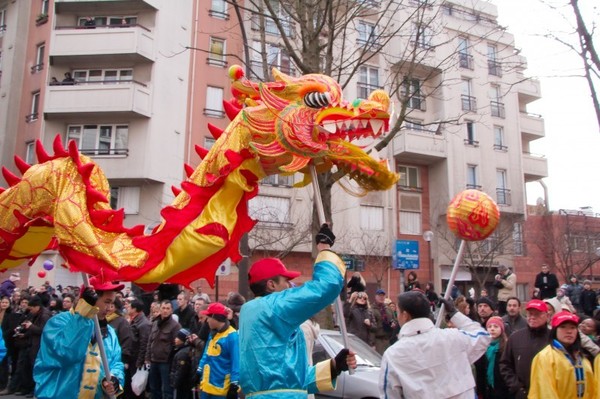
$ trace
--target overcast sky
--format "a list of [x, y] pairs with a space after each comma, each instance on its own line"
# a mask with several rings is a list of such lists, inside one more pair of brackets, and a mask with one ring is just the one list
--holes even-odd
[[[546, 137], [532, 143], [531, 152], [543, 154], [548, 158], [549, 176], [545, 181], [549, 188], [549, 197], [550, 209], [576, 209], [586, 206], [592, 206], [595, 212], [600, 213], [600, 135], [586, 80], [582, 78], [567, 77], [576, 74], [581, 74], [582, 62], [577, 56], [555, 41], [540, 36], [550, 32], [567, 32], [572, 30], [557, 12], [552, 12], [538, 0], [492, 0], [498, 6], [499, 22], [515, 35], [516, 48], [522, 48], [522, 54], [528, 59], [528, 76], [538, 76], [541, 81], [542, 99], [529, 105], [528, 111], [542, 115], [545, 119]], [[587, 9], [586, 15], [589, 21], [594, 18], [596, 23], [600, 23], [599, 9], [591, 10], [593, 3], [599, 4], [597, 0], [580, 0], [580, 4]], [[528, 203], [534, 204], [537, 198], [544, 195], [538, 183], [528, 184]], [[565, 14], [571, 18], [572, 12], [571, 8], [565, 8]], [[600, 35], [596, 34], [596, 48], [600, 47]], [[568, 0], [562, 0], [563, 4], [568, 4]]]

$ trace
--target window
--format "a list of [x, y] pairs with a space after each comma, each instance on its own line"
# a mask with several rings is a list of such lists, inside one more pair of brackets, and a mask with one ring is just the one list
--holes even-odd
[[110, 205], [112, 209], [119, 209], [123, 208], [125, 214], [139, 214], [140, 194], [141, 190], [140, 187], [132, 186], [134, 187], [111, 187], [110, 192]]
[[474, 122], [470, 121], [466, 121], [465, 125], [466, 127], [466, 138], [464, 141], [465, 144], [477, 147], [479, 143], [475, 138], [475, 127]]
[[293, 185], [294, 181], [294, 177], [293, 175], [285, 176], [277, 174], [273, 175], [266, 176], [260, 183], [262, 184], [277, 186], [281, 186], [290, 187]]
[[459, 57], [459, 63], [460, 67], [468, 69], [473, 70], [473, 56], [469, 54], [469, 43], [468, 38], [464, 37], [459, 37], [458, 51]]
[[432, 32], [428, 27], [421, 24], [413, 24], [412, 42], [417, 46], [424, 49], [429, 49], [432, 47], [431, 44]]
[[[291, 19], [282, 8], [279, 0], [267, 0], [270, 4], [282, 27], [285, 35], [289, 37], [293, 37], [293, 33]], [[272, 18], [265, 16], [265, 22], [264, 27], [260, 25], [260, 17], [256, 12], [252, 17], [252, 30], [259, 30], [263, 29], [267, 34], [280, 36], [280, 31]], [[268, 13], [268, 9], [265, 6], [264, 13]]]
[[360, 205], [360, 224], [362, 230], [368, 230], [383, 231], [383, 222], [384, 208], [380, 206]]
[[43, 44], [39, 44], [36, 48], [36, 56], [35, 63], [36, 64], [31, 67], [31, 73], [36, 73], [42, 70], [43, 70], [44, 64], [44, 62], [45, 44], [41, 43]]
[[41, 14], [45, 14], [47, 15], [49, 11], [49, 0], [42, 0], [41, 9]]
[[0, 35], [4, 33], [6, 30], [6, 9], [0, 9]]
[[399, 225], [401, 234], [420, 235], [422, 234], [421, 219], [421, 212], [415, 212], [399, 211]]
[[209, 150], [213, 147], [216, 141], [214, 138], [210, 137], [205, 137], [204, 140], [204, 149]]
[[222, 66], [226, 66], [225, 47], [226, 42], [222, 39], [211, 37], [210, 39], [208, 59], [208, 64]]
[[223, 109], [223, 88], [208, 86], [207, 89], [206, 103], [206, 107], [204, 110], [204, 114], [210, 117], [223, 118], [225, 115]]
[[121, 82], [129, 82], [133, 81], [133, 69], [95, 69], [93, 70], [74, 70], [72, 74], [77, 83], [92, 83], [115, 84]]
[[494, 148], [495, 150], [506, 151], [508, 147], [505, 145], [504, 132], [503, 127], [499, 126], [495, 126], [493, 127], [494, 135]]
[[108, 21], [108, 25], [113, 26], [118, 25], [127, 27], [130, 26], [135, 26], [137, 23], [137, 17], [133, 16], [120, 16], [116, 17], [115, 16], [111, 17], [107, 17]]
[[517, 255], [524, 255], [524, 247], [523, 228], [521, 223], [514, 223], [513, 225], [513, 229], [512, 236], [514, 247], [514, 254]]
[[251, 217], [257, 220], [261, 223], [271, 225], [283, 227], [290, 224], [290, 198], [259, 195], [249, 201], [249, 213]]
[[470, 189], [479, 189], [482, 187], [478, 185], [477, 180], [478, 182], [477, 175], [477, 166], [475, 165], [467, 165], [467, 188]]
[[481, 249], [485, 254], [494, 254], [494, 253], [499, 255], [504, 253], [504, 249], [502, 241], [499, 235], [498, 230], [496, 230], [487, 238], [482, 242]]
[[497, 85], [491, 85], [489, 92], [491, 112], [492, 116], [496, 117], [505, 118], [505, 108], [503, 103], [501, 102], [502, 96], [500, 87]]
[[229, 16], [227, 12], [227, 4], [225, 0], [212, 0], [211, 4], [211, 8], [209, 11], [209, 15], [216, 18], [224, 19], [228, 19]]
[[404, 127], [407, 129], [417, 131], [427, 131], [426, 127], [423, 124], [423, 120], [418, 120], [414, 119], [410, 120], [409, 119], [405, 119], [404, 123]]
[[419, 173], [419, 169], [416, 167], [405, 166], [399, 165], [398, 168], [398, 173], [400, 176], [398, 184], [401, 188], [405, 188], [420, 189]]
[[404, 78], [401, 90], [401, 94], [404, 100], [407, 101], [407, 107], [413, 109], [424, 111], [426, 110], [426, 103], [425, 98], [421, 90], [422, 82], [418, 79], [410, 78]]
[[[287, 52], [284, 48], [272, 44], [266, 43], [267, 73], [274, 67], [278, 68], [283, 73], [293, 76], [295, 75], [295, 68]], [[262, 80], [265, 80], [262, 59], [263, 50], [261, 42], [254, 40], [252, 48], [252, 71], [255, 76]]]
[[32, 98], [31, 103], [30, 114], [26, 116], [26, 122], [32, 122], [38, 119], [39, 104], [40, 92], [38, 91], [33, 93], [32, 94]]
[[357, 43], [366, 47], [377, 47], [378, 45], [377, 40], [378, 42], [376, 26], [373, 24], [368, 23], [364, 21], [359, 21], [357, 28], [358, 34], [358, 38]]
[[463, 78], [461, 81], [461, 90], [462, 110], [471, 111], [476, 111], [476, 100], [474, 96], [472, 96], [471, 81], [470, 79]]
[[379, 72], [378, 68], [371, 67], [365, 66], [361, 66], [359, 72], [359, 81], [357, 87], [358, 97], [366, 100], [371, 92], [380, 88], [379, 83]]
[[67, 140], [73, 140], [76, 142], [80, 152], [89, 155], [128, 155], [128, 125], [106, 125], [72, 125], [68, 126], [68, 135]]
[[497, 182], [497, 186], [496, 190], [497, 198], [497, 203], [500, 205], [510, 205], [511, 203], [510, 191], [507, 187], [507, 171], [503, 169], [496, 169]]
[[501, 63], [497, 61], [497, 49], [495, 45], [488, 44], [487, 48], [488, 68], [488, 74], [496, 76], [501, 77], [502, 75]]
[[36, 161], [35, 145], [35, 141], [30, 141], [26, 143], [26, 147], [25, 162], [26, 162], [31, 165], [35, 163]]

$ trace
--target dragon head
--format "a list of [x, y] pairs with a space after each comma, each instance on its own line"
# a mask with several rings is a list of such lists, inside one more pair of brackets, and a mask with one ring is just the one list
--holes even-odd
[[360, 146], [351, 142], [362, 139], [380, 137], [388, 128], [390, 98], [383, 90], [376, 90], [366, 99], [359, 99], [349, 102], [343, 99], [341, 87], [332, 77], [319, 74], [311, 74], [293, 78], [273, 68], [274, 82], [255, 83], [243, 78], [240, 66], [233, 66], [230, 70], [230, 75], [233, 79], [232, 92], [239, 102], [248, 105], [243, 110], [243, 120], [249, 125], [251, 133], [251, 145], [258, 155], [266, 174], [303, 172], [307, 175], [307, 166], [314, 164], [319, 172], [331, 170], [333, 166], [342, 171], [367, 191], [388, 189], [397, 181], [398, 175], [389, 170], [387, 162], [374, 159]]

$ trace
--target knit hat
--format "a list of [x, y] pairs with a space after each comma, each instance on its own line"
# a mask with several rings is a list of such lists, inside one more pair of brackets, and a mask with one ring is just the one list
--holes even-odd
[[15, 273], [11, 273], [10, 277], [9, 275], [9, 280], [13, 282], [16, 282], [20, 280], [20, 273], [18, 272], [13, 272]]
[[544, 302], [548, 305], [552, 306], [554, 312], [558, 312], [562, 309], [562, 305], [560, 301], [555, 297], [551, 298], [547, 298], [542, 302]]
[[491, 325], [495, 325], [499, 326], [503, 334], [505, 331], [505, 326], [504, 322], [501, 317], [497, 316], [491, 316], [486, 323], [486, 328], [490, 326]]
[[184, 328], [183, 328], [179, 330], [176, 336], [179, 339], [184, 342], [185, 342], [190, 335], [190, 331]]
[[493, 310], [495, 310], [496, 305], [487, 297], [482, 297], [478, 299], [476, 303], [477, 305], [482, 304], [486, 304]]

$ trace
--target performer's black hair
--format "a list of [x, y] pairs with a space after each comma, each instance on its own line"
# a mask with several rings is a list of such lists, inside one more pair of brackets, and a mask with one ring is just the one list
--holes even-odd
[[422, 293], [418, 291], [410, 291], [400, 294], [398, 297], [398, 303], [399, 311], [405, 311], [410, 315], [412, 319], [421, 318], [428, 318], [431, 312], [430, 307], [430, 303], [426, 296]]

